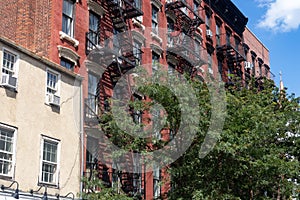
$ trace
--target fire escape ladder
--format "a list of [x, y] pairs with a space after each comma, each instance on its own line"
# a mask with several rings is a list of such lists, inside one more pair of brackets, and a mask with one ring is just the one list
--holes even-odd
[[[186, 1], [182, 0], [171, 0], [166, 2], [166, 13], [170, 12], [174, 13], [177, 18], [177, 26], [179, 30], [183, 31], [186, 35], [191, 36], [192, 36], [196, 29], [199, 25], [204, 23], [204, 20], [188, 5]], [[192, 13], [192, 17], [188, 15], [190, 14], [188, 13]]]

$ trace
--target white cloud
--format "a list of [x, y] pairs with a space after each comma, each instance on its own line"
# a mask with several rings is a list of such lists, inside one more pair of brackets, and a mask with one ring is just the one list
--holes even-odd
[[296, 29], [300, 26], [300, 1], [298, 0], [255, 0], [258, 2], [258, 6], [261, 7], [266, 7], [267, 9], [266, 13], [265, 14], [259, 22], [258, 27], [269, 29], [270, 29], [277, 32], [287, 32]]

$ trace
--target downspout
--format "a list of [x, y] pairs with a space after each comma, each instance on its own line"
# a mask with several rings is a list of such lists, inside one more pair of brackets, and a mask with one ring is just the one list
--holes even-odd
[[[80, 179], [82, 178], [83, 174], [84, 166], [84, 139], [83, 122], [83, 104], [82, 97], [83, 99], [82, 90], [82, 82], [81, 80], [80, 89], [80, 131], [81, 153], [81, 159], [80, 175]], [[80, 181], [80, 199], [82, 199], [83, 183], [81, 179]]]

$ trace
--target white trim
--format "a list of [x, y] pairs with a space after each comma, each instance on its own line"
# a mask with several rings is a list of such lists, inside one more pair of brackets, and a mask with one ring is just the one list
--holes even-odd
[[[60, 151], [61, 149], [60, 144], [61, 146], [60, 141], [59, 139], [55, 139], [51, 137], [43, 135], [41, 135], [40, 148], [40, 169], [39, 173], [38, 182], [39, 183], [50, 185], [59, 186], [59, 182], [60, 166]], [[57, 167], [55, 175], [55, 183], [43, 182], [42, 179], [42, 171], [43, 159], [43, 155], [44, 143], [45, 141], [49, 141], [55, 143], [57, 143], [57, 164], [56, 162]]]
[[48, 85], [47, 84], [48, 74], [48, 70], [50, 73], [57, 74], [58, 78], [57, 76], [57, 86], [56, 90], [55, 95], [60, 97], [60, 92], [61, 78], [61, 74], [58, 72], [50, 68], [46, 68], [45, 75], [46, 73], [45, 80], [45, 103], [46, 105], [50, 105], [48, 99], [48, 94], [47, 89]]
[[0, 127], [1, 129], [5, 129], [9, 131], [12, 131], [13, 133], [13, 144], [12, 159], [11, 170], [9, 174], [0, 174], [0, 175], [4, 177], [8, 177], [14, 179], [15, 175], [16, 159], [17, 147], [16, 149], [17, 135], [17, 128], [7, 125], [0, 123]]
[[160, 43], [161, 45], [162, 43], [162, 37], [161, 39], [158, 35], [151, 31], [150, 36], [151, 34], [152, 39], [153, 39]]
[[59, 31], [59, 35], [61, 40], [63, 40], [63, 39], [68, 41], [72, 43], [74, 47], [77, 47], [79, 45], [79, 41], [72, 37], [62, 31]]

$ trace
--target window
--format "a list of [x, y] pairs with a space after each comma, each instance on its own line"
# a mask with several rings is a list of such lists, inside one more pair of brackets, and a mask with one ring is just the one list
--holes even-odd
[[63, 10], [62, 27], [62, 31], [68, 35], [72, 37], [73, 37], [74, 31], [73, 32], [74, 26], [73, 28], [74, 16], [74, 2], [71, 0], [63, 0]]
[[256, 72], [255, 69], [256, 71], [255, 66], [255, 58], [252, 54], [252, 65], [253, 63], [252, 70], [252, 76], [255, 76]]
[[205, 17], [205, 21], [207, 29], [210, 29], [210, 23], [211, 25], [210, 20], [210, 16], [208, 12], [206, 12]]
[[212, 73], [212, 55], [208, 53], [208, 67], [209, 73]]
[[195, 43], [195, 52], [199, 58], [200, 56], [200, 51], [201, 41], [198, 39], [193, 40], [195, 41], [194, 45]]
[[60, 87], [60, 74], [52, 70], [48, 69], [47, 68], [46, 77], [46, 103], [49, 104], [54, 104], [58, 106], [60, 103], [59, 91]]
[[99, 31], [99, 27], [100, 17], [92, 12], [90, 12], [89, 15], [89, 28], [88, 39], [89, 39], [88, 43], [88, 47], [91, 48], [94, 46], [92, 45], [98, 45], [99, 43], [99, 36], [100, 38]]
[[[139, 124], [143, 123], [142, 122], [142, 112], [141, 110], [133, 109], [132, 115], [133, 113], [133, 119], [134, 123]], [[142, 97], [136, 94], [134, 94], [133, 97], [133, 101], [135, 102], [142, 101]]]
[[169, 18], [167, 18], [167, 29], [168, 33], [167, 40], [167, 44], [171, 47], [172, 47], [174, 42], [172, 37], [171, 37], [170, 33], [174, 32], [175, 28], [175, 25], [173, 20]]
[[[142, 0], [134, 0], [134, 6], [141, 11], [142, 11]], [[142, 22], [143, 16], [140, 16], [136, 17], [136, 19], [140, 22]]]
[[43, 137], [42, 139], [41, 158], [41, 163], [40, 182], [54, 185], [58, 185], [58, 181], [59, 163], [59, 141], [57, 140], [51, 139], [47, 137]]
[[220, 46], [221, 44], [220, 38], [221, 32], [221, 28], [220, 24], [216, 23], [216, 42], [217, 46]]
[[159, 166], [154, 166], [153, 169], [153, 191], [154, 195], [153, 193], [154, 199], [155, 199], [159, 198], [161, 193], [160, 178], [161, 178], [160, 175], [160, 170]]
[[158, 15], [159, 9], [152, 5], [152, 32], [156, 34], [158, 34]]
[[2, 69], [2, 73], [1, 84], [5, 84], [8, 85], [13, 88], [16, 88], [17, 84], [17, 80], [18, 64], [18, 55], [9, 51], [5, 49], [3, 49], [3, 54]]
[[11, 76], [14, 76], [16, 71], [16, 67], [17, 55], [14, 54], [6, 50], [4, 50], [3, 53], [3, 58], [2, 73], [7, 74]]
[[232, 43], [230, 41], [231, 37], [231, 32], [230, 31], [226, 31], [226, 44], [229, 45]]
[[218, 65], [219, 77], [219, 81], [222, 81], [222, 74], [223, 72], [222, 61], [218, 59]]
[[60, 63], [60, 65], [64, 67], [69, 70], [73, 71], [74, 69], [74, 64], [75, 66], [74, 62], [71, 61], [67, 59], [63, 58], [61, 58]]
[[161, 139], [161, 135], [160, 128], [161, 128], [160, 123], [161, 121], [160, 110], [155, 109], [151, 112], [152, 118], [152, 123], [153, 139], [155, 140], [159, 140]]
[[159, 59], [160, 57], [158, 54], [152, 51], [152, 71], [154, 71], [158, 70]]
[[142, 181], [141, 177], [142, 167], [140, 161], [140, 155], [138, 154], [134, 154], [133, 159], [133, 168], [134, 172], [133, 177], [133, 183], [134, 193], [137, 193], [141, 194], [142, 192]]
[[133, 43], [133, 53], [135, 57], [136, 61], [136, 64], [139, 65], [141, 64], [142, 56], [142, 52], [141, 47], [142, 49], [142, 44], [139, 42], [135, 40]]
[[97, 96], [97, 91], [99, 79], [98, 76], [95, 75], [91, 73], [89, 73], [88, 76], [88, 98], [86, 104], [88, 105], [88, 109], [86, 115], [86, 117], [90, 117], [88, 118], [95, 117], [98, 113], [98, 109]]
[[16, 129], [11, 127], [10, 127], [0, 124], [0, 153], [1, 151], [0, 158], [0, 175], [5, 176], [13, 177], [14, 167], [15, 153]]
[[175, 71], [175, 66], [170, 63], [168, 63], [168, 73], [169, 75], [173, 75]]
[[[199, 3], [198, 2], [194, 0], [193, 3], [193, 8], [194, 12], [198, 15], [199, 11]], [[196, 18], [196, 16], [193, 17]]]
[[121, 35], [119, 35], [123, 33], [118, 33], [120, 32], [115, 29], [113, 29], [113, 48], [115, 52], [119, 52], [120, 48], [119, 39], [120, 36], [121, 38]]

